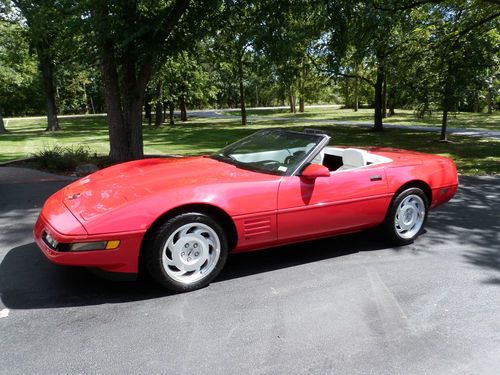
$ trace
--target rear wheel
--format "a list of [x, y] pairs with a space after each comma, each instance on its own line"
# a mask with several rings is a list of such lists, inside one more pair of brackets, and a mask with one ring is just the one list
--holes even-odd
[[155, 231], [146, 250], [146, 264], [149, 272], [153, 278], [165, 287], [176, 292], [182, 292], [191, 291], [206, 286], [220, 273], [227, 259], [228, 247], [226, 236], [222, 227], [211, 217], [201, 213], [186, 213], [174, 217], [166, 222]]
[[386, 234], [389, 240], [396, 244], [401, 245], [412, 243], [422, 231], [427, 218], [428, 204], [425, 194], [420, 188], [409, 188], [399, 193], [392, 201], [387, 214], [384, 224]]

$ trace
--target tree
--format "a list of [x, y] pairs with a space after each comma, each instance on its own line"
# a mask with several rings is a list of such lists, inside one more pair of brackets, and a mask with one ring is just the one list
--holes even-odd
[[440, 4], [426, 4], [412, 8], [411, 15], [416, 26], [411, 34], [403, 54], [405, 65], [404, 74], [400, 73], [400, 77], [406, 76], [405, 80], [411, 92], [407, 95], [420, 107], [420, 111], [423, 115], [433, 106], [442, 110], [441, 132], [440, 140], [447, 141], [447, 128], [449, 113], [459, 108], [461, 102], [465, 102], [471, 90], [477, 91], [482, 86], [487, 89], [487, 75], [498, 66], [498, 58], [500, 37], [497, 19], [500, 13], [491, 5], [467, 1], [460, 2], [444, 2]]
[[247, 125], [245, 80], [246, 76], [246, 61], [249, 55], [254, 49], [254, 45], [256, 22], [256, 5], [253, 1], [247, 0], [225, 0], [223, 3], [224, 7], [220, 15], [220, 27], [215, 39], [216, 47], [227, 67], [231, 67], [232, 73], [237, 78], [239, 94], [239, 102], [241, 113], [241, 119], [242, 125]]
[[142, 109], [146, 87], [150, 79], [153, 62], [158, 58], [166, 39], [170, 37], [189, 6], [189, 0], [177, 0], [173, 3], [158, 2], [153, 1], [150, 8], [136, 2], [123, 1], [117, 2], [104, 1], [86, 3], [90, 12], [88, 20], [94, 35], [94, 42], [99, 54], [104, 88], [110, 143], [110, 160], [115, 161], [123, 161], [143, 157], [142, 118]]
[[11, 1], [4, 1], [10, 9], [14, 7], [21, 11], [29, 31], [28, 35], [32, 45], [35, 49], [38, 57], [38, 66], [42, 77], [42, 81], [44, 90], [47, 121], [47, 130], [50, 131], [60, 130], [57, 117], [56, 90], [54, 73], [57, 50], [60, 46], [58, 42], [61, 36], [61, 25], [64, 21], [64, 4], [48, 0], [13, 0]]
[[180, 0], [155, 0], [147, 2], [115, 1], [94, 1], [88, 0], [79, 16], [87, 27], [87, 33], [92, 39], [99, 56], [105, 95], [110, 142], [110, 160], [121, 161], [143, 157], [142, 118], [142, 110], [146, 87], [150, 79], [155, 64], [160, 65], [166, 56], [193, 43], [205, 26], [204, 22], [209, 16], [213, 9], [217, 9], [217, 2]]
[[[372, 85], [374, 89], [374, 131], [383, 131], [384, 95], [384, 84], [388, 67], [393, 63], [394, 55], [400, 51], [412, 26], [403, 10], [397, 9], [388, 9], [384, 7], [384, 1], [375, 0], [365, 1], [359, 1], [327, 0], [326, 24], [326, 31], [320, 43], [321, 54], [325, 54], [328, 68], [332, 75], [362, 80]], [[369, 76], [360, 75], [357, 68], [362, 66], [370, 70]], [[356, 67], [353, 71], [348, 67]]]
[[28, 42], [26, 37], [27, 31], [16, 22], [11, 22], [4, 19], [0, 19], [0, 133], [5, 133], [6, 129], [3, 119], [3, 112], [5, 107], [5, 103], [11, 103], [15, 100], [22, 101], [27, 101], [28, 91], [36, 78], [36, 59], [30, 54]]
[[[458, 103], [459, 98], [466, 90], [466, 86], [471, 77], [477, 76], [488, 67], [496, 67], [495, 57], [498, 56], [500, 37], [497, 28], [499, 24], [494, 21], [500, 14], [497, 9], [489, 6], [471, 7], [467, 2], [463, 5], [454, 7], [449, 5], [445, 7], [436, 7], [430, 12], [435, 14], [439, 26], [434, 36], [437, 40], [432, 51], [440, 73], [440, 82], [442, 97], [441, 103], [442, 111], [442, 122], [440, 140], [447, 141], [447, 130], [448, 114]], [[449, 22], [450, 18], [454, 21]]]
[[[187, 121], [187, 105], [200, 106], [206, 105], [212, 100], [216, 98], [217, 90], [214, 80], [207, 64], [207, 60], [211, 60], [214, 57], [206, 51], [210, 48], [204, 43], [198, 43], [189, 51], [183, 51], [167, 58], [164, 64], [157, 69], [151, 81], [151, 87], [155, 89], [157, 95], [155, 99], [157, 107], [156, 112], [161, 111], [164, 102], [169, 107], [170, 117], [170, 124], [173, 125], [173, 108], [175, 103], [178, 102], [181, 110], [181, 121]], [[161, 92], [157, 89], [161, 86]], [[159, 120], [157, 116], [157, 125]]]
[[95, 107], [100, 104], [101, 88], [98, 70], [93, 66], [82, 60], [76, 59], [73, 61], [67, 59], [64, 63], [56, 65], [54, 72], [57, 90], [56, 99], [58, 110], [60, 114], [69, 113], [95, 113]]
[[259, 26], [256, 30], [257, 47], [265, 54], [272, 65], [274, 71], [279, 77], [284, 90], [288, 93], [291, 113], [296, 111], [296, 101], [298, 96], [299, 112], [304, 112], [306, 83], [311, 72], [310, 63], [307, 57], [307, 52], [313, 41], [320, 37], [322, 25], [321, 17], [325, 10], [324, 6], [319, 2], [315, 1], [301, 0], [302, 1], [272, 2], [259, 3], [258, 17], [261, 21]]

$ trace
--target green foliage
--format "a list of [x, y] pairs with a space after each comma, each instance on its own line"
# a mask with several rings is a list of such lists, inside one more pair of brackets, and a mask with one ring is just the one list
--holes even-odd
[[43, 105], [37, 91], [41, 88], [37, 73], [36, 57], [31, 53], [27, 36], [27, 29], [19, 24], [0, 19], [0, 106], [4, 111], [4, 115], [23, 114], [30, 114], [39, 112]]
[[79, 164], [91, 161], [97, 157], [95, 154], [92, 154], [88, 146], [80, 145], [64, 146], [56, 145], [51, 147], [47, 147], [33, 154], [33, 158], [35, 162], [40, 168], [52, 171], [73, 171]]
[[182, 95], [189, 105], [201, 107], [206, 106], [215, 99], [218, 91], [215, 81], [210, 73], [210, 67], [208, 64], [208, 56], [203, 53], [205, 45], [200, 44], [197, 52], [190, 52], [186, 51], [180, 52], [172, 56], [167, 57], [165, 62], [157, 71], [150, 83], [149, 88], [153, 92], [159, 82], [163, 82], [163, 100], [176, 102]]
[[494, 8], [487, 5], [467, 2], [449, 2], [442, 4], [428, 6], [412, 11], [411, 15], [415, 26], [401, 56], [399, 71], [395, 77], [399, 86], [407, 88], [403, 91], [407, 102], [417, 106], [423, 114], [430, 109], [445, 108], [452, 110], [465, 109], [478, 111], [486, 105], [486, 91], [491, 88], [498, 72], [500, 37], [498, 25], [494, 20], [488, 21]]
[[[500, 106], [500, 44], [499, 9], [495, 1], [461, 0], [430, 1], [394, 0], [291, 0], [287, 1], [221, 0], [200, 1], [196, 0], [111, 1], [73, 0], [0, 0], [0, 108], [9, 116], [43, 112], [44, 88], [36, 63], [43, 61], [53, 68], [55, 99], [60, 114], [99, 112], [109, 108], [110, 134], [111, 149], [121, 149], [117, 158], [141, 157], [142, 151], [141, 105], [158, 101], [179, 103], [181, 96], [190, 108], [211, 106], [215, 108], [283, 105], [296, 99], [303, 103], [341, 103], [352, 109], [356, 101], [365, 108], [385, 103], [388, 107], [411, 109], [424, 122], [445, 108], [451, 114], [457, 111], [492, 112]], [[127, 150], [133, 146], [133, 155]]]

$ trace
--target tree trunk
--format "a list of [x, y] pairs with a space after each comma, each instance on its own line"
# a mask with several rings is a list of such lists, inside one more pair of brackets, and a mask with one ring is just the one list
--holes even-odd
[[388, 75], [384, 74], [383, 84], [382, 97], [382, 117], [385, 118], [387, 117], [387, 76]]
[[119, 87], [118, 75], [116, 65], [114, 60], [113, 51], [111, 43], [105, 43], [102, 49], [101, 66], [104, 90], [104, 96], [106, 107], [107, 118], [110, 144], [110, 152], [109, 157], [112, 162], [116, 162], [125, 161], [130, 159], [128, 140], [128, 132], [124, 125], [121, 108], [122, 109]]
[[155, 126], [159, 128], [162, 124], [163, 120], [163, 84], [161, 80], [157, 85], [156, 92], [155, 114]]
[[244, 79], [243, 62], [243, 55], [242, 53], [239, 57], [238, 62], [238, 73], [239, 83], [240, 101], [241, 119], [242, 125], [247, 125], [247, 117], [245, 101]]
[[390, 117], [395, 115], [395, 93], [394, 88], [390, 88], [388, 92], [388, 105], [389, 109], [388, 116]]
[[481, 112], [480, 107], [480, 103], [479, 92], [477, 89], [474, 94], [474, 99], [473, 110], [475, 113], [479, 113]]
[[143, 147], [142, 117], [142, 102], [141, 98], [137, 98], [130, 102], [125, 110], [125, 119], [126, 125], [129, 130], [129, 138], [130, 158], [134, 160], [143, 158], [144, 154]]
[[299, 112], [304, 114], [305, 108], [305, 66], [303, 62], [302, 61], [302, 66], [301, 73], [299, 79]]
[[304, 78], [301, 77], [299, 83], [299, 111], [300, 113], [304, 113], [305, 109], [304, 90]]
[[486, 94], [487, 100], [488, 114], [490, 114], [490, 116], [493, 112], [493, 91], [491, 87], [489, 87], [487, 91], [487, 96]]
[[90, 111], [88, 99], [86, 90], [86, 86], [85, 83], [82, 83], [83, 93], [83, 100], [85, 104], [85, 114], [89, 114]]
[[441, 120], [441, 135], [439, 139], [441, 141], [446, 141], [448, 138], [446, 132], [446, 128], [448, 125], [448, 113], [450, 110], [453, 99], [452, 85], [447, 75], [444, 83], [443, 96], [442, 107], [443, 105], [443, 116]]
[[95, 114], [96, 113], [94, 104], [93, 100], [92, 95], [89, 95], [89, 98], [92, 110], [92, 114]]
[[107, 110], [107, 116], [110, 144], [110, 159], [113, 163], [142, 158], [143, 156], [142, 111], [146, 86], [149, 80], [151, 71], [151, 61], [144, 62], [137, 74], [136, 69], [137, 63], [132, 56], [125, 54], [121, 62], [121, 86], [120, 84], [117, 66], [114, 56], [114, 49], [111, 42], [104, 42], [101, 51], [101, 65], [104, 88], [104, 94]]
[[[357, 76], [354, 78], [354, 104], [353, 108], [354, 112], [357, 112], [359, 108], [359, 87], [358, 89], [359, 84], [359, 80]], [[357, 66], [355, 69], [356, 75], [357, 75]]]
[[39, 68], [42, 74], [42, 78], [44, 91], [47, 120], [47, 126], [46, 131], [55, 131], [60, 130], [58, 122], [56, 101], [55, 94], [56, 92], [54, 83], [53, 66], [52, 62], [45, 52], [46, 48], [41, 45], [37, 45], [37, 51], [39, 58]]
[[150, 99], [146, 97], [144, 107], [145, 114], [145, 118], [147, 121], [149, 126], [151, 126], [152, 122], [152, 111], [151, 104], [149, 100]]
[[389, 112], [388, 114], [390, 117], [395, 115], [395, 102], [392, 98], [389, 103]]
[[3, 117], [2, 110], [3, 112], [1, 105], [0, 108], [0, 134], [3, 134], [7, 132], [4, 122]]
[[384, 69], [383, 63], [379, 60], [377, 68], [376, 80], [374, 88], [375, 88], [375, 97], [374, 120], [374, 124], [373, 131], [383, 131], [383, 109], [382, 111], [383, 103], [383, 97], [382, 90], [383, 92]]
[[144, 102], [144, 119], [147, 120], [148, 125], [151, 126], [152, 122], [152, 111], [151, 100], [151, 96], [148, 90], [146, 90]]
[[345, 108], [349, 108], [350, 107], [349, 98], [349, 78], [347, 77], [345, 77], [345, 88], [344, 86], [345, 105], [344, 103]]
[[169, 100], [168, 102], [169, 114], [169, 125], [171, 125], [171, 126], [175, 125], [174, 118], [174, 113], [175, 107], [174, 109], [174, 104], [173, 100]]
[[179, 103], [181, 115], [181, 121], [185, 122], [186, 120], [187, 122], [187, 112], [185, 100], [185, 96], [183, 95], [181, 95], [179, 99]]
[[447, 139], [447, 135], [446, 131], [447, 127], [448, 111], [448, 108], [444, 107], [443, 109], [442, 118], [441, 130], [440, 139], [442, 141], [446, 141]]
[[440, 141], [446, 141], [447, 139], [447, 127], [448, 113], [451, 106], [451, 89], [449, 81], [449, 79], [446, 79], [443, 93], [442, 110], [443, 110], [441, 128]]
[[296, 98], [293, 92], [293, 88], [294, 87], [290, 86], [289, 91], [289, 98], [290, 112], [292, 113], [296, 113]]
[[162, 105], [163, 107], [163, 122], [166, 122], [167, 115], [167, 111], [168, 105], [167, 101], [163, 101]]

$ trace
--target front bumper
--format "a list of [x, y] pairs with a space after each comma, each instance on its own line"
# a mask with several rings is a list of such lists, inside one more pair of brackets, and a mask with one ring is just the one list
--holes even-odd
[[[132, 273], [137, 273], [138, 269], [139, 253], [144, 232], [126, 232], [109, 234], [89, 235], [67, 235], [60, 232], [50, 224], [44, 216], [42, 211], [35, 225], [33, 232], [34, 238], [38, 246], [46, 257], [53, 263], [61, 265], [89, 267], [97, 268], [101, 270], [109, 272]], [[97, 241], [115, 240], [117, 239], [121, 241], [120, 246], [112, 250], [101, 250], [70, 252], [61, 252], [51, 249], [42, 238], [44, 231], [48, 232], [54, 239], [60, 243], [90, 242]]]

